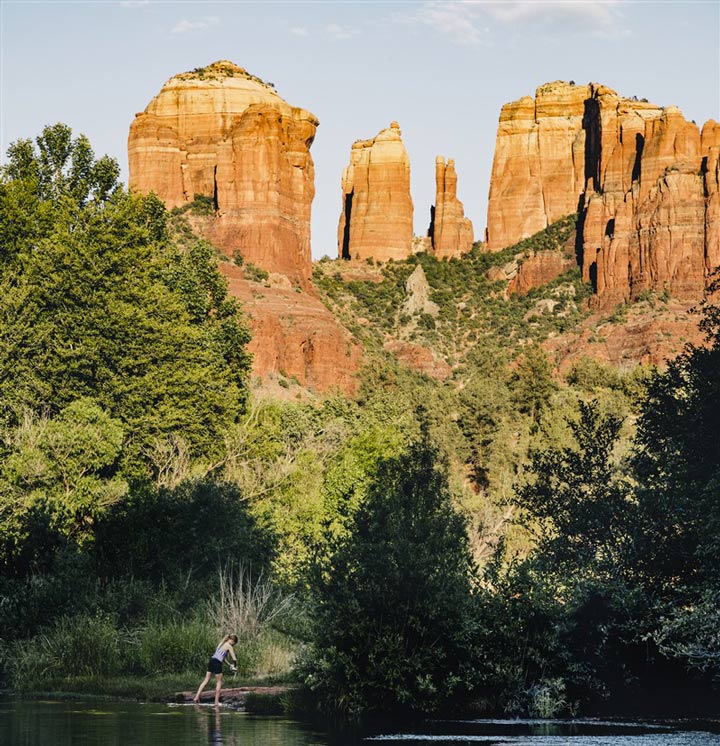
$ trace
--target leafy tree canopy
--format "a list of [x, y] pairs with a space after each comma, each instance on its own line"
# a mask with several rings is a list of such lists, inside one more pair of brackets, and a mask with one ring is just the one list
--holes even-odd
[[96, 160], [85, 137], [74, 138], [65, 124], [46, 127], [34, 146], [27, 139], [9, 147], [9, 161], [0, 178], [0, 214], [7, 232], [0, 277], [0, 414], [5, 423], [15, 423], [19, 411], [30, 409], [54, 415], [78, 398], [91, 397], [103, 410], [123, 423], [126, 437], [124, 462], [137, 464], [158, 439], [179, 433], [197, 454], [211, 452], [222, 443], [222, 432], [244, 409], [249, 358], [245, 350], [249, 335], [215, 265], [209, 245], [199, 240], [182, 252], [169, 240], [167, 211], [157, 197], [128, 193], [117, 181], [117, 164], [107, 157]]
[[313, 584], [316, 595], [315, 658], [307, 676], [308, 683], [318, 690], [327, 708], [350, 712], [377, 710], [434, 708], [467, 684], [472, 672], [462, 664], [471, 597], [472, 564], [464, 520], [453, 508], [445, 471], [439, 466], [437, 451], [424, 440], [411, 446], [404, 455], [381, 462], [364, 502], [359, 505], [346, 534], [337, 539], [334, 551], [316, 567]]

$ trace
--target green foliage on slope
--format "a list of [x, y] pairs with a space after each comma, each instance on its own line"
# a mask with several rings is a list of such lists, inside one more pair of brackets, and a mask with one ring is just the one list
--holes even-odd
[[[579, 270], [573, 270], [525, 296], [514, 295], [504, 299], [505, 282], [488, 280], [488, 271], [511, 262], [517, 257], [519, 262], [531, 252], [550, 250], [561, 251], [574, 234], [576, 219], [574, 215], [558, 221], [543, 231], [500, 252], [486, 252], [479, 243], [465, 256], [448, 260], [439, 260], [425, 253], [416, 254], [401, 262], [387, 262], [380, 270], [382, 280], [342, 280], [343, 261], [318, 262], [313, 279], [328, 305], [352, 331], [367, 343], [377, 345], [386, 337], [399, 338], [425, 345], [435, 350], [451, 364], [459, 364], [476, 343], [490, 344], [514, 350], [529, 341], [541, 342], [550, 335], [571, 329], [588, 314], [583, 302], [590, 295], [590, 286], [581, 282]], [[422, 267], [431, 290], [430, 300], [439, 307], [436, 315], [418, 312], [414, 317], [404, 314], [402, 308], [406, 297], [405, 282], [418, 265]], [[551, 313], [536, 311], [537, 301], [550, 297], [557, 302]], [[371, 323], [364, 326], [358, 323], [357, 318], [367, 318]]]

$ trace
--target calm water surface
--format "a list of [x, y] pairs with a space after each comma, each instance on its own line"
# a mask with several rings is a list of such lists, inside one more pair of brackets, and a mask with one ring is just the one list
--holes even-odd
[[362, 739], [332, 739], [284, 718], [252, 716], [225, 708], [217, 712], [207, 707], [107, 702], [28, 700], [0, 698], [0, 746], [200, 746], [204, 744], [230, 746], [371, 746], [431, 746], [436, 743], [445, 746], [470, 746], [474, 744], [538, 746], [720, 746], [720, 721], [696, 721], [652, 723], [587, 720], [563, 721], [481, 720], [435, 720], [410, 728], [390, 729]]

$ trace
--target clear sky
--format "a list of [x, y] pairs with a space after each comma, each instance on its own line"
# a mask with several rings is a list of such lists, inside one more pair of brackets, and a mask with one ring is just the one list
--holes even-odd
[[165, 2], [142, 0], [107, 2], [42, 2], [1, 0], [0, 146], [4, 155], [9, 143], [21, 137], [34, 137], [45, 124], [61, 121], [88, 135], [97, 153], [116, 156], [127, 179], [127, 134], [130, 123], [172, 75], [227, 58], [271, 83], [290, 104], [311, 110], [321, 122], [311, 151], [315, 162], [317, 194], [313, 206], [313, 257], [337, 255], [336, 230], [341, 207], [340, 180], [353, 140], [371, 138], [393, 120], [399, 121], [410, 157], [416, 233], [425, 234], [434, 197], [434, 161], [437, 154], [456, 159], [459, 196], [479, 238], [486, 224], [487, 197], [498, 115], [503, 103], [534, 93], [536, 86], [556, 79], [604, 83], [626, 96], [644, 97], [659, 105], [675, 104], [700, 125], [709, 118], [720, 119], [720, 0], [653, 2], [554, 0], [438, 2], [237, 2]]

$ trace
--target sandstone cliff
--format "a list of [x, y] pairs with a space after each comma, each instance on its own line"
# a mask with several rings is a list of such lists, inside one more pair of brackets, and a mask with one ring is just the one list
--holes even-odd
[[[712, 199], [705, 194], [711, 187], [709, 173], [703, 173], [703, 163], [707, 164], [697, 125], [685, 120], [677, 106], [660, 107], [619, 97], [615, 92], [602, 86], [594, 86], [588, 103], [585, 124], [588, 139], [586, 171], [587, 178], [580, 214], [583, 277], [594, 284], [597, 305], [607, 307], [624, 300], [635, 299], [645, 291], [667, 291], [674, 297], [688, 301], [698, 300], [703, 296], [709, 271], [718, 263], [706, 213], [712, 210]], [[710, 127], [707, 141], [715, 141]]]
[[463, 204], [457, 199], [457, 176], [454, 162], [451, 158], [446, 164], [444, 157], [438, 156], [436, 160], [436, 195], [435, 204], [431, 212], [431, 222], [428, 234], [431, 238], [433, 253], [439, 258], [447, 258], [461, 255], [471, 250], [474, 238], [472, 222], [464, 214]]
[[219, 267], [228, 280], [230, 294], [239, 299], [248, 318], [252, 336], [248, 349], [253, 355], [252, 373], [264, 380], [265, 387], [275, 378], [296, 380], [301, 386], [320, 392], [336, 389], [346, 394], [353, 394], [359, 384], [355, 376], [362, 363], [362, 350], [359, 344], [324, 305], [313, 295], [282, 287], [267, 287], [245, 279], [242, 269], [229, 262], [220, 262]]
[[342, 175], [342, 211], [338, 228], [339, 257], [349, 259], [402, 260], [411, 254], [413, 234], [413, 206], [410, 194], [410, 161], [402, 140], [399, 125], [394, 121], [389, 128], [382, 130], [373, 140], [359, 140], [352, 145], [349, 164]]
[[[665, 291], [682, 300], [697, 300], [703, 295], [710, 274], [720, 262], [720, 243], [718, 181], [718, 150], [720, 146], [720, 129], [715, 122], [707, 122], [702, 137], [696, 125], [685, 120], [677, 107], [660, 107], [643, 100], [624, 98], [605, 86], [594, 84], [586, 86], [557, 82], [538, 87], [535, 99], [528, 97], [502, 107], [490, 191], [487, 240], [488, 250], [498, 250], [515, 243], [567, 214], [578, 212], [578, 256], [584, 279], [594, 284], [596, 305], [605, 307], [640, 296], [645, 291]], [[542, 261], [549, 267], [553, 260], [546, 256]]]
[[284, 273], [293, 283], [308, 287], [311, 274], [310, 213], [314, 190], [314, 165], [309, 151], [319, 120], [306, 110], [289, 105], [267, 84], [229, 61], [219, 61], [207, 67], [172, 77], [131, 125], [128, 144], [130, 184], [144, 192], [155, 191], [170, 209], [190, 203], [198, 194], [213, 200], [215, 215], [199, 222], [198, 226], [212, 242], [231, 256], [239, 252], [244, 259], [268, 271]]
[[577, 212], [578, 199], [585, 184], [585, 132], [582, 127], [586, 104], [591, 88], [558, 81], [538, 87], [535, 98], [526, 97], [502, 107], [498, 128], [489, 195], [487, 227], [487, 249], [493, 251], [502, 249], [536, 233], [562, 217]]

